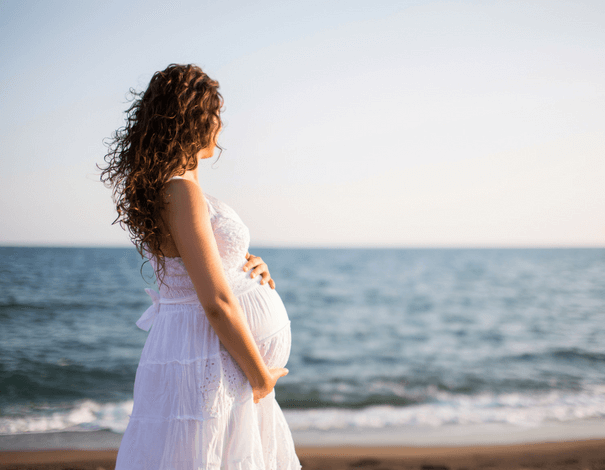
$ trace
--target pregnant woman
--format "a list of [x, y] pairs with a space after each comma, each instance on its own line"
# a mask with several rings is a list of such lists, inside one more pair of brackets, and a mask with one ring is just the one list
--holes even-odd
[[223, 102], [216, 83], [195, 65], [171, 65], [153, 76], [147, 90], [139, 95], [127, 112], [126, 126], [115, 132], [100, 179], [112, 188], [120, 224], [127, 228], [137, 249], [150, 260], [158, 279], [159, 293], [148, 289], [154, 303], [136, 324], [141, 328], [150, 331], [142, 353], [134, 384], [134, 407], [119, 450], [116, 469], [161, 470], [255, 470], [300, 469], [290, 431], [274, 395], [275, 381], [289, 372], [284, 368], [290, 353], [290, 324], [286, 311], [262, 260], [248, 254], [250, 237], [247, 227], [229, 206], [203, 192], [198, 183], [197, 168], [199, 159], [212, 158], [221, 126], [220, 112]]

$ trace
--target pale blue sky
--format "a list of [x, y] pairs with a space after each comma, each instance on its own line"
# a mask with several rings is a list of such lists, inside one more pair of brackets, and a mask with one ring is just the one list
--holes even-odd
[[110, 224], [114, 217], [109, 191], [99, 183], [95, 166], [104, 156], [103, 140], [122, 124], [128, 88], [144, 89], [153, 73], [171, 63], [196, 63], [220, 82], [226, 104], [221, 142], [226, 149], [218, 163], [200, 165], [202, 189], [232, 205], [251, 229], [253, 246], [605, 246], [605, 32], [605, 3], [598, 1], [351, 1], [343, 2], [235, 1], [103, 1], [0, 1], [0, 244], [73, 245], [128, 245], [124, 231]]

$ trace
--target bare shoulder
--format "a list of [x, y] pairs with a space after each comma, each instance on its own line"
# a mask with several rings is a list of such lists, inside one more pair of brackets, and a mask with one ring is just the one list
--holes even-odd
[[193, 181], [185, 179], [173, 179], [168, 182], [165, 188], [165, 193], [166, 197], [194, 198], [198, 198], [204, 196], [201, 188], [198, 184]]
[[199, 185], [192, 181], [184, 179], [175, 179], [168, 182], [164, 192], [164, 197], [167, 204], [166, 208], [168, 212], [181, 211], [188, 211], [192, 210], [196, 212], [206, 207], [203, 191]]

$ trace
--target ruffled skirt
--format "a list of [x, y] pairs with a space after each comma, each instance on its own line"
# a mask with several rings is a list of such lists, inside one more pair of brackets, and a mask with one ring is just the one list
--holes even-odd
[[[133, 411], [119, 450], [116, 469], [159, 470], [299, 470], [301, 466], [295, 453], [291, 433], [273, 392], [257, 404], [253, 402], [251, 387], [244, 373], [222, 345], [199, 304], [161, 305], [143, 350], [135, 378]], [[268, 367], [285, 367], [289, 356], [291, 340], [290, 325], [285, 308], [278, 294], [267, 286], [258, 286], [238, 296], [239, 301], [260, 351]]]

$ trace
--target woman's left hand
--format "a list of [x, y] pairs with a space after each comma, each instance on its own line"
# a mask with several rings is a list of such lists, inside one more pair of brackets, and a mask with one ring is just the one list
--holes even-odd
[[259, 257], [246, 253], [246, 257], [247, 261], [243, 268], [244, 272], [247, 272], [251, 269], [250, 277], [253, 278], [261, 274], [261, 284], [263, 285], [269, 282], [269, 286], [273, 289], [275, 289], [275, 283], [270, 274], [267, 264]]

